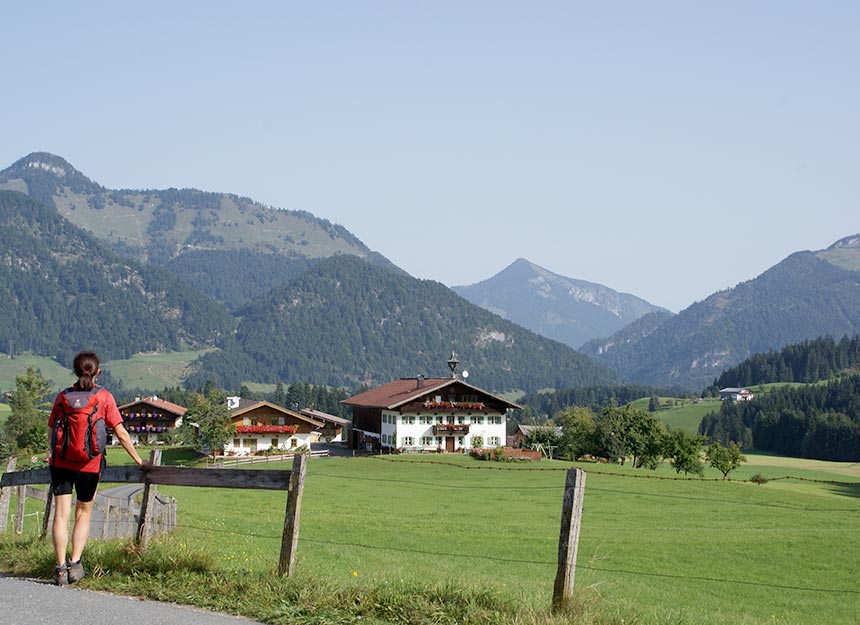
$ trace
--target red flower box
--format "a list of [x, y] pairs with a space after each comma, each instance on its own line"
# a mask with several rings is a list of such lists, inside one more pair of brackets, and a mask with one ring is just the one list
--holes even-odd
[[296, 426], [284, 425], [239, 425], [235, 427], [236, 433], [243, 434], [273, 434], [277, 433], [294, 434], [297, 430]]

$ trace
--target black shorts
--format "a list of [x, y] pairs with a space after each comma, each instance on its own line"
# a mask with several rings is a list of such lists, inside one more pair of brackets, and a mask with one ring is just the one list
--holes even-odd
[[93, 501], [99, 483], [100, 473], [85, 472], [51, 466], [50, 468], [51, 476], [51, 488], [54, 496], [64, 495], [68, 495], [72, 493], [74, 487], [78, 502], [85, 503]]

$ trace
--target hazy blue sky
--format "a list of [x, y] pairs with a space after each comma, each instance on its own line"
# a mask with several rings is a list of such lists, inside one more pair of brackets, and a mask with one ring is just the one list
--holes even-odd
[[32, 151], [52, 151], [109, 189], [187, 187], [241, 194], [276, 207], [305, 210], [340, 224], [413, 275], [457, 286], [486, 279], [521, 256], [564, 276], [597, 282], [676, 310], [757, 275], [795, 251], [825, 248], [841, 237], [859, 232], [860, 138], [860, 5], [857, 1], [569, 2], [384, 2], [17, 2], [4, 6], [0, 27], [2, 66], [0, 170]]

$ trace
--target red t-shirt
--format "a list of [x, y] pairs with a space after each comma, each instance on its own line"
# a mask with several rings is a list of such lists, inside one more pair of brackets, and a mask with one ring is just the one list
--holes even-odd
[[[96, 387], [98, 395], [98, 414], [102, 415], [108, 428], [113, 428], [124, 421], [118, 409], [114, 398], [110, 392], [103, 388]], [[101, 466], [101, 454], [83, 463], [68, 461], [59, 457], [51, 457], [50, 464], [59, 468], [64, 468], [78, 471], [96, 473], [100, 472]], [[59, 404], [61, 394], [57, 394], [48, 422], [49, 429], [53, 428], [56, 421], [62, 414]], [[76, 384], [73, 388], [77, 389]]]

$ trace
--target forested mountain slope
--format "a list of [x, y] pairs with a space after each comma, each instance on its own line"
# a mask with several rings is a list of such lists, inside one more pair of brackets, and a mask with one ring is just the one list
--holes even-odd
[[702, 420], [699, 431], [710, 439], [722, 442], [737, 441], [746, 447], [784, 455], [848, 462], [860, 462], [860, 375], [845, 375], [827, 382], [799, 387], [782, 387], [758, 396], [751, 401], [723, 402], [719, 412], [706, 415]]
[[752, 355], [820, 336], [852, 336], [860, 331], [860, 272], [837, 266], [811, 252], [796, 252], [756, 278], [715, 294], [668, 319], [640, 337], [625, 341], [616, 340], [596, 341], [584, 347], [582, 351], [618, 371], [631, 383], [668, 387], [681, 386], [692, 389], [701, 389], [708, 385], [725, 369]]
[[[304, 211], [276, 209], [234, 194], [206, 192], [194, 189], [138, 190], [110, 190], [91, 180], [59, 156], [39, 151], [24, 157], [0, 173], [0, 189], [19, 191], [57, 209], [60, 215], [96, 236], [106, 247], [126, 257], [152, 264], [167, 264], [180, 276], [193, 283], [203, 292], [234, 308], [297, 275], [313, 261], [336, 254], [353, 254], [396, 271], [401, 271], [378, 253], [374, 253], [345, 228]], [[197, 280], [197, 276], [208, 276], [209, 280]]]
[[811, 383], [832, 378], [847, 372], [855, 372], [860, 370], [860, 335], [850, 338], [846, 336], [837, 341], [830, 337], [822, 337], [812, 340], [786, 346], [779, 350], [774, 350], [761, 354], [756, 354], [725, 371], [717, 378], [712, 386], [712, 391], [717, 392], [720, 388], [751, 386], [770, 383], [789, 382]]
[[235, 337], [222, 343], [223, 351], [203, 356], [197, 380], [212, 378], [229, 388], [233, 379], [266, 382], [300, 380], [353, 388], [361, 384], [376, 384], [405, 376], [446, 374], [445, 362], [454, 348], [464, 368], [471, 372], [470, 383], [494, 391], [615, 384], [621, 380], [613, 373], [566, 346], [534, 334], [460, 298], [444, 285], [396, 274], [344, 254], [321, 261], [287, 285], [237, 311], [242, 320]]
[[125, 358], [137, 352], [209, 345], [232, 331], [234, 321], [224, 307], [192, 289], [163, 268], [144, 266], [119, 256], [106, 249], [91, 235], [60, 217], [55, 209], [18, 192], [0, 191], [0, 351], [11, 354], [28, 351], [53, 357], [67, 365], [76, 351], [86, 348], [98, 350], [104, 359]]
[[471, 302], [537, 333], [575, 348], [593, 338], [608, 336], [648, 313], [665, 310], [635, 296], [618, 292], [602, 285], [559, 275], [521, 258], [491, 278], [472, 285], [452, 287], [454, 291]]

